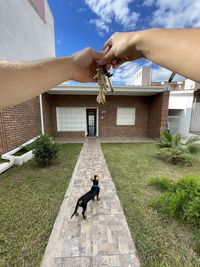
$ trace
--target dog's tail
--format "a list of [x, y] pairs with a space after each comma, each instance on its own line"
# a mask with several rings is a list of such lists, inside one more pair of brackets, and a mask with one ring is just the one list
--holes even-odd
[[79, 203], [81, 199], [79, 198], [76, 204], [76, 206], [73, 214], [72, 214], [70, 219], [75, 215], [78, 209], [80, 203]]

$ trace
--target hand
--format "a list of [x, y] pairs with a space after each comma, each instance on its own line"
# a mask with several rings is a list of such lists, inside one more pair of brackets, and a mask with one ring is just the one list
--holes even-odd
[[119, 33], [117, 32], [112, 35], [107, 41], [104, 45], [103, 49], [104, 53], [104, 55], [103, 59], [99, 61], [99, 65], [105, 65], [110, 64], [114, 67], [116, 67], [122, 64], [127, 61], [130, 61], [135, 60], [144, 56], [142, 52], [137, 50], [138, 32], [129, 32]]
[[83, 82], [89, 82], [96, 81], [92, 78], [95, 76], [97, 67], [97, 61], [103, 57], [103, 54], [94, 50], [90, 48], [86, 48], [72, 55], [72, 79], [76, 81]]

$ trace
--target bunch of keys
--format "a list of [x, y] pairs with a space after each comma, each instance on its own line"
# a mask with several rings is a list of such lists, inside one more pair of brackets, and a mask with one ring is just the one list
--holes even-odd
[[99, 93], [96, 100], [99, 104], [104, 104], [106, 103], [105, 92], [106, 94], [108, 87], [107, 82], [107, 80], [112, 93], [114, 92], [114, 90], [111, 83], [110, 78], [111, 76], [112, 78], [113, 74], [109, 73], [107, 69], [105, 67], [103, 68], [99, 68], [97, 69], [97, 73], [94, 77], [93, 80], [94, 78], [97, 82], [99, 86]]

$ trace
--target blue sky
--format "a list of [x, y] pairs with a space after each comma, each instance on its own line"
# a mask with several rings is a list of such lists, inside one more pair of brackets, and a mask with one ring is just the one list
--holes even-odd
[[[51, 9], [54, 17], [55, 25], [55, 35], [56, 55], [61, 56], [68, 55], [86, 47], [91, 47], [100, 51], [104, 43], [109, 37], [113, 33], [117, 31], [131, 31], [140, 30], [145, 28], [158, 27], [193, 27], [200, 26], [200, 0], [143, 0], [68, 0], [48, 0]], [[134, 73], [143, 65], [147, 65], [152, 63], [145, 60], [139, 60], [131, 63], [126, 63], [114, 72], [113, 83], [118, 84], [132, 84]], [[153, 64], [153, 80], [158, 81], [167, 80], [172, 72]], [[176, 75], [176, 80], [183, 79]]]

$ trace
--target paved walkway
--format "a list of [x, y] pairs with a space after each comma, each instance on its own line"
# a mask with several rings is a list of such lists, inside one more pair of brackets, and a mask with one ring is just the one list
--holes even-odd
[[[94, 138], [87, 138], [85, 142], [73, 173], [71, 181], [62, 204], [47, 246], [41, 267], [44, 267], [124, 267], [138, 267], [140, 266], [135, 247], [128, 228], [126, 220], [116, 193], [115, 187], [113, 183], [104, 158], [101, 149], [98, 139]], [[87, 177], [96, 173], [100, 173], [102, 177], [100, 183], [100, 201], [90, 201], [86, 210], [87, 219], [83, 221], [82, 214], [75, 216], [70, 220], [70, 217], [74, 210], [77, 199], [84, 193], [90, 190], [91, 183]]]

